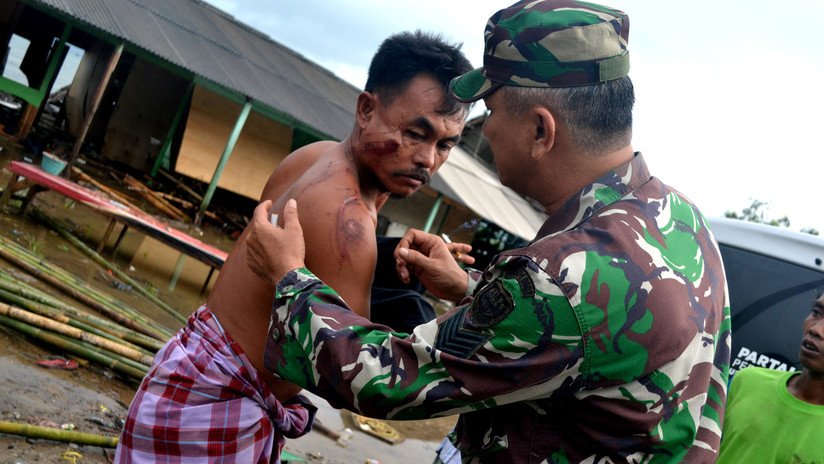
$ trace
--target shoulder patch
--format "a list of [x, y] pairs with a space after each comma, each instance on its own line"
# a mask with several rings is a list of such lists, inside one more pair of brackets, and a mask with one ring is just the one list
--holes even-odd
[[498, 323], [511, 313], [514, 308], [514, 301], [512, 296], [509, 291], [505, 288], [500, 280], [495, 280], [486, 286], [478, 292], [470, 306], [466, 319], [467, 324], [471, 327], [477, 329], [482, 329], [490, 327]]
[[521, 295], [526, 298], [532, 298], [535, 294], [535, 289], [534, 284], [526, 268], [519, 266], [509, 271], [504, 275], [508, 278], [516, 280], [520, 288]]
[[445, 353], [458, 357], [466, 359], [476, 351], [484, 343], [491, 337], [477, 331], [464, 328], [464, 321], [467, 313], [470, 307], [466, 306], [439, 325], [435, 348]]

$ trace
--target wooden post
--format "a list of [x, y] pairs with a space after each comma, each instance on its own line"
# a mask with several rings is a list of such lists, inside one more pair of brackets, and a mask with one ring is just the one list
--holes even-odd
[[194, 88], [194, 82], [190, 82], [184, 97], [179, 104], [178, 110], [174, 118], [163, 145], [160, 150], [150, 173], [151, 177], [155, 178], [165, 159], [169, 157], [171, 145], [181, 120], [186, 109], [190, 103]]
[[181, 253], [176, 263], [172, 276], [168, 285], [168, 291], [174, 291], [175, 288], [183, 269], [184, 264], [186, 259], [186, 254]]
[[428, 217], [423, 229], [424, 232], [429, 232], [433, 224], [436, 217], [441, 204], [443, 201], [443, 195], [439, 192], [438, 195]]
[[116, 48], [109, 59], [106, 70], [105, 70], [101, 81], [95, 93], [89, 113], [85, 118], [81, 130], [73, 147], [68, 164], [68, 168], [64, 170], [64, 174], [67, 178], [71, 176], [72, 170], [78, 156], [81, 148], [103, 96], [112, 75], [119, 61], [124, 49], [123, 43], [120, 43]]

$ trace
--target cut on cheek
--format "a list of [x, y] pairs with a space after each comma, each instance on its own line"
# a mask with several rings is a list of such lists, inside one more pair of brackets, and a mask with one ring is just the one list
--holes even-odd
[[397, 152], [400, 146], [399, 142], [392, 140], [387, 140], [385, 141], [381, 141], [369, 142], [365, 143], [365, 150], [376, 155], [380, 156], [384, 156], [394, 154]]

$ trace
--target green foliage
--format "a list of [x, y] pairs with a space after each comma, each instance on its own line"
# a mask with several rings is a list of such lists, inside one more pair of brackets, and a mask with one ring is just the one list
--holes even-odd
[[776, 219], [770, 219], [766, 217], [766, 212], [768, 203], [753, 198], [750, 206], [746, 207], [739, 213], [732, 211], [725, 212], [725, 217], [730, 218], [744, 220], [750, 222], [760, 223], [775, 226], [779, 226], [790, 227], [790, 219], [786, 216]]
[[27, 241], [27, 246], [30, 252], [35, 255], [43, 257], [41, 252], [43, 245], [45, 242], [44, 237], [38, 237], [30, 236]]
[[[747, 207], [743, 208], [741, 212], [729, 211], [724, 212], [725, 217], [735, 219], [764, 224], [779, 227], [790, 227], [790, 220], [786, 215], [777, 219], [767, 217], [768, 202], [764, 202], [756, 199], [751, 199], [752, 203]], [[800, 232], [819, 236], [819, 232], [813, 228], [805, 228]]]

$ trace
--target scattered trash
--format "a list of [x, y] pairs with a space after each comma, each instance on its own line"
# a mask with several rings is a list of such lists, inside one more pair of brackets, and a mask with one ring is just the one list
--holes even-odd
[[112, 280], [111, 282], [111, 286], [119, 290], [124, 291], [130, 291], [132, 290], [132, 286], [121, 282], [116, 280]]
[[368, 458], [370, 459], [366, 459], [365, 464], [380, 464], [380, 462], [379, 460]]
[[37, 364], [43, 367], [50, 368], [65, 370], [74, 370], [78, 368], [78, 364], [76, 361], [62, 358], [54, 358], [56, 359], [41, 360], [37, 361]]
[[100, 404], [99, 407], [101, 413], [105, 414], [110, 419], [116, 430], [122, 430], [125, 424], [125, 421], [104, 405]]
[[28, 421], [33, 425], [44, 427], [53, 428], [60, 428], [61, 425], [47, 419], [39, 418], [33, 418]]
[[65, 430], [73, 430], [75, 429], [75, 425], [72, 423], [64, 423], [59, 426], [60, 429]]
[[306, 462], [306, 460], [289, 452], [285, 450], [283, 450], [280, 456], [280, 460], [283, 462]]
[[108, 423], [106, 421], [99, 417], [95, 416], [89, 416], [86, 420], [101, 426], [108, 427]]
[[345, 423], [350, 426], [382, 440], [390, 444], [397, 444], [405, 440], [405, 437], [393, 427], [387, 423], [377, 419], [365, 417], [347, 410], [341, 410], [341, 415]]
[[122, 430], [125, 425], [125, 421], [121, 418], [116, 416], [111, 416], [111, 420], [114, 425], [118, 430]]
[[351, 428], [346, 427], [339, 433], [339, 437], [336, 441], [336, 445], [343, 447], [347, 447], [353, 435], [353, 432]]
[[61, 458], [63, 460], [69, 461], [71, 463], [75, 464], [79, 460], [83, 458], [83, 456], [80, 452], [69, 450], [62, 453]]
[[329, 438], [336, 441], [337, 446], [347, 447], [352, 437], [352, 429], [348, 427], [339, 432], [335, 431], [328, 427], [316, 418], [313, 425], [313, 430], [316, 431]]
[[104, 270], [100, 268], [99, 273], [109, 285], [114, 288], [123, 291], [132, 291], [132, 286], [119, 280], [113, 273], [111, 269]]

